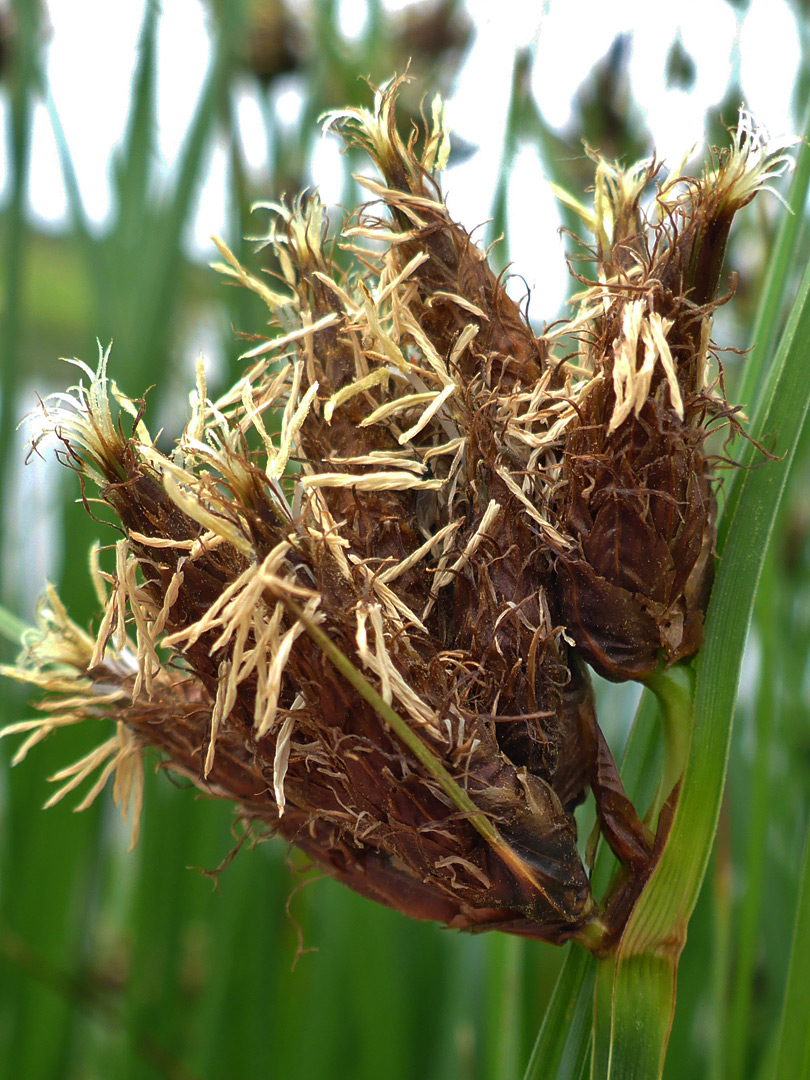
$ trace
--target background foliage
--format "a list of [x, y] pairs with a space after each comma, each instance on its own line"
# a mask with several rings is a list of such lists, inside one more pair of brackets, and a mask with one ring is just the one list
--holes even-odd
[[[165, 775], [148, 778], [141, 843], [131, 855], [113, 809], [103, 801], [76, 817], [65, 802], [43, 814], [48, 775], [77, 756], [92, 734], [78, 730], [44, 745], [24, 767], [10, 774], [5, 744], [0, 766], [0, 1062], [18, 1078], [291, 1077], [513, 1078], [522, 1075], [566, 952], [497, 935], [466, 937], [404, 920], [324, 879], [297, 889], [294, 860], [275, 842], [239, 852], [214, 883], [196, 868], [215, 869], [233, 849], [231, 810], [169, 783]], [[25, 568], [44, 545], [53, 553], [60, 592], [77, 621], [88, 622], [96, 607], [85, 573], [87, 550], [100, 528], [75, 506], [74, 477], [47, 489], [52, 505], [46, 520], [25, 513], [15, 530], [20, 483], [17, 419], [32, 403], [32, 385], [46, 392], [71, 380], [55, 357], [74, 354], [93, 362], [96, 339], [114, 339], [114, 372], [130, 394], [150, 385], [149, 408], [172, 432], [185, 402], [183, 332], [198, 321], [210, 326], [223, 358], [222, 385], [238, 372], [232, 329], [262, 328], [253, 298], [183, 256], [183, 243], [213, 140], [223, 140], [229, 157], [228, 240], [243, 261], [255, 258], [237, 239], [250, 231], [249, 203], [307, 185], [317, 116], [327, 108], [368, 101], [359, 72], [381, 81], [412, 58], [419, 90], [449, 89], [473, 28], [454, 0], [394, 18], [373, 2], [362, 35], [348, 44], [339, 37], [337, 3], [314, 3], [302, 27], [270, 0], [209, 3], [216, 48], [174, 174], [157, 182], [155, 169], [157, 4], [146, 3], [127, 130], [114, 162], [114, 215], [102, 231], [89, 222], [43, 67], [44, 11], [33, 0], [20, 0], [5, 17], [0, 58], [8, 122], [6, 200], [0, 208], [0, 496], [3, 513], [2, 598], [7, 607], [28, 618], [32, 599]], [[810, 892], [802, 883], [810, 786], [807, 659], [810, 646], [810, 447], [806, 431], [799, 443], [760, 584], [738, 706], [718, 836], [680, 966], [677, 1008], [665, 1078], [807, 1076], [806, 1023], [792, 1021], [791, 1002], [810, 994]], [[548, 176], [579, 192], [588, 181], [580, 137], [609, 155], [633, 157], [651, 150], [623, 78], [627, 41], [619, 37], [579, 93], [570, 130], [561, 134], [547, 126], [528, 88], [529, 49], [485, 77], [511, 81], [512, 95], [489, 236], [504, 231], [511, 164], [526, 141], [538, 147]], [[38, 100], [47, 103], [69, 199], [70, 229], [57, 234], [38, 231], [26, 216], [33, 110]], [[742, 270], [733, 315], [715, 335], [747, 348], [774, 235], [773, 217], [758, 211], [739, 223], [728, 263]], [[259, 81], [273, 169], [258, 187], [250, 178], [235, 112], [233, 86], [244, 78]], [[587, 1062], [588, 1009], [571, 1016], [550, 1015], [545, 1031], [583, 1032], [559, 1047], [558, 1077], [576, 1077]], [[629, 729], [632, 694], [602, 686], [600, 714], [619, 752]], [[305, 96], [296, 129], [285, 128], [276, 109], [278, 79], [293, 77]], [[756, 339], [775, 342], [799, 281], [790, 268], [778, 289], [771, 324]], [[25, 715], [25, 703], [8, 682], [2, 688], [3, 721]], [[689, 83], [691, 57], [674, 41], [671, 78]], [[799, 214], [791, 267], [807, 264], [808, 236]], [[651, 742], [648, 760], [637, 767], [640, 787], [655, 777], [660, 748]], [[741, 90], [732, 84], [713, 124], [734, 117]], [[570, 954], [565, 978], [589, 979], [583, 953]], [[728, 362], [729, 398], [734, 400], [741, 364]], [[796, 106], [804, 107], [807, 67], [796, 85]], [[788, 983], [791, 996], [782, 1038], [780, 1020]], [[549, 1065], [535, 1060], [534, 1076], [552, 1076]], [[346, 165], [345, 202], [354, 199]]]

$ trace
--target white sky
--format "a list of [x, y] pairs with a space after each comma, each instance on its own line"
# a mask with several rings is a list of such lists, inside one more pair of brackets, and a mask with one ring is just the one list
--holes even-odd
[[[773, 135], [792, 130], [791, 96], [800, 58], [798, 31], [786, 0], [753, 0], [742, 22], [725, 0], [682, 0], [678, 5], [654, 4], [640, 0], [551, 0], [540, 6], [513, 0], [467, 0], [480, 32], [461, 75], [450, 113], [453, 130], [480, 147], [480, 153], [447, 174], [445, 185], [452, 213], [468, 226], [487, 217], [500, 161], [500, 134], [504, 125], [510, 88], [511, 59], [516, 48], [531, 41], [536, 45], [531, 87], [547, 122], [561, 129], [571, 118], [571, 100], [593, 66], [606, 53], [619, 31], [632, 32], [629, 76], [632, 90], [650, 131], [659, 157], [674, 163], [705, 137], [705, 111], [722, 100], [734, 70], [738, 70], [747, 106]], [[542, 166], [536, 150], [528, 146], [521, 150], [510, 183], [509, 251], [512, 265], [524, 276], [536, 297], [543, 297], [542, 317], [551, 318], [562, 302], [567, 284], [556, 208], [545, 187]], [[696, 65], [697, 82], [691, 93], [665, 87], [666, 57], [676, 33]], [[481, 77], [488, 68], [504, 73], [498, 81]], [[575, 39], [575, 50], [566, 44]]]
[[[561, 128], [570, 117], [570, 100], [596, 61], [605, 54], [618, 31], [633, 32], [629, 71], [632, 88], [661, 156], [674, 162], [703, 138], [705, 110], [721, 100], [734, 70], [738, 71], [748, 107], [774, 135], [791, 129], [790, 98], [799, 60], [798, 32], [786, 0], [754, 0], [742, 18], [723, 0], [682, 0], [678, 5], [652, 4], [638, 0], [549, 0], [531, 5], [524, 0], [467, 0], [478, 33], [449, 104], [451, 128], [479, 149], [470, 159], [449, 171], [444, 184], [453, 215], [470, 228], [488, 218], [501, 156], [501, 144], [515, 50], [532, 42], [536, 52], [531, 84], [548, 123]], [[111, 3], [107, 0], [49, 0], [50, 32], [47, 67], [50, 88], [75, 164], [88, 217], [100, 227], [112, 212], [109, 179], [112, 151], [124, 132], [143, 3]], [[159, 165], [165, 173], [173, 168], [211, 57], [206, 11], [200, 0], [171, 0], [162, 6], [158, 79]], [[520, 150], [510, 184], [510, 252], [513, 263], [553, 315], [565, 287], [556, 207], [545, 185], [537, 151], [527, 145]], [[66, 220], [67, 205], [53, 138], [44, 105], [35, 116], [30, 208], [36, 221], [58, 227]], [[200, 256], [210, 251], [209, 235], [224, 230], [228, 161], [222, 148], [213, 150], [188, 245]], [[248, 89], [236, 101], [248, 163], [259, 175], [265, 166], [266, 133], [256, 100]], [[690, 93], [665, 87], [666, 55], [676, 32], [695, 62], [698, 83]], [[326, 202], [339, 199], [336, 145], [323, 141], [316, 149], [312, 166]], [[348, 38], [360, 31], [365, 10], [364, 0], [345, 0], [341, 27]], [[300, 104], [291, 86], [278, 92], [277, 111], [293, 123]], [[4, 146], [0, 145], [0, 202], [5, 185]]]

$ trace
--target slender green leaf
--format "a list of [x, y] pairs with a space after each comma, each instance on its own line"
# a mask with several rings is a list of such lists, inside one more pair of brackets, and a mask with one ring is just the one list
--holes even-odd
[[[762, 670], [755, 711], [756, 748], [747, 795], [750, 811], [743, 863], [746, 886], [735, 925], [733, 969], [728, 971], [731, 989], [731, 998], [728, 1022], [719, 1033], [724, 1052], [715, 1074], [718, 1080], [726, 1076], [743, 1076], [749, 1047], [751, 1015], [756, 991], [755, 968], [760, 945], [759, 933], [765, 883], [763, 879], [771, 805], [774, 793], [771, 788], [771, 771], [774, 735], [776, 727], [777, 694], [772, 675], [776, 670], [779, 637], [773, 633], [761, 636]], [[757, 600], [757, 613], [766, 625], [777, 626], [774, 559], [772, 554], [766, 561]]]
[[[804, 212], [810, 187], [810, 101], [808, 101], [794, 175], [788, 198], [789, 211], [782, 214], [774, 249], [767, 261], [764, 279], [751, 336], [751, 353], [747, 360], [738, 398], [749, 417], [751, 433], [760, 431], [765, 440], [775, 433], [761, 422], [761, 413], [768, 408], [767, 395], [773, 392], [776, 361], [774, 355], [790, 292], [791, 276], [795, 271], [795, 254], [801, 229], [806, 221]], [[718, 553], [722, 554], [726, 533], [735, 514], [742, 490], [742, 480], [745, 474], [742, 470], [733, 477], [718, 525]], [[739, 460], [744, 469], [755, 461], [755, 449], [752, 443], [744, 443]], [[802, 290], [801, 285], [793, 304], [793, 313], [801, 302]], [[773, 365], [769, 371], [768, 364], [773, 356]]]
[[808, 990], [808, 964], [810, 960], [810, 829], [805, 844], [801, 885], [796, 912], [790, 963], [784, 1001], [775, 1067], [772, 1076], [773, 1080], [801, 1080], [810, 1076], [810, 1026], [807, 1014]]
[[597, 960], [581, 947], [569, 944], [566, 957], [524, 1075], [524, 1080], [578, 1080], [584, 1070], [590, 1045], [593, 1007], [593, 997], [597, 968]]
[[745, 365], [743, 380], [738, 393], [738, 399], [754, 421], [760, 402], [759, 393], [767, 385], [762, 372], [776, 348], [780, 326], [784, 317], [792, 275], [795, 271], [795, 252], [801, 230], [805, 222], [803, 209], [806, 205], [810, 180], [810, 100], [808, 102], [801, 130], [802, 137], [796, 158], [796, 164], [787, 201], [790, 212], [782, 214], [774, 248], [766, 263], [763, 283], [751, 336], [752, 348]]

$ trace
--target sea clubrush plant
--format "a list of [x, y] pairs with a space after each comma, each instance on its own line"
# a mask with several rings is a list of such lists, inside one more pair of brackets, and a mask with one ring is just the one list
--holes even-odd
[[[186, 428], [170, 452], [150, 438], [144, 401], [126, 397], [108, 374], [109, 352], [78, 386], [41, 403], [35, 445], [55, 438], [60, 458], [78, 472], [86, 503], [91, 484], [122, 530], [109, 565], [94, 551], [91, 570], [104, 610], [94, 637], [78, 627], [50, 588], [12, 676], [42, 689], [41, 716], [5, 730], [28, 735], [15, 760], [57, 729], [95, 719], [110, 729], [99, 748], [57, 774], [53, 803], [90, 779], [81, 807], [94, 800], [110, 778], [136, 841], [145, 752], [210, 795], [230, 800], [253, 835], [279, 834], [351, 889], [414, 917], [472, 931], [497, 929], [554, 943], [573, 940], [609, 960], [665, 848], [684, 769], [682, 719], [665, 708], [670, 754], [657, 798], [643, 820], [627, 795], [598, 722], [588, 668], [615, 680], [640, 679], [670, 701], [669, 675], [700, 650], [715, 555], [716, 480], [707, 438], [718, 427], [737, 432], [741, 420], [725, 398], [710, 332], [733, 215], [788, 166], [784, 143], [770, 144], [743, 111], [730, 149], [716, 152], [702, 176], [665, 175], [656, 160], [626, 168], [596, 155], [593, 206], [560, 192], [594, 236], [572, 318], [538, 335], [468, 232], [450, 217], [437, 179], [450, 151], [442, 107], [404, 142], [394, 120], [401, 78], [376, 94], [374, 108], [333, 113], [326, 123], [373, 159], [381, 178], [359, 180], [373, 197], [330, 238], [327, 215], [315, 193], [265, 207], [271, 222], [267, 239], [281, 267], [278, 282], [248, 272], [222, 242], [220, 271], [264, 300], [273, 329], [244, 355], [252, 364], [236, 386], [212, 402], [200, 363]], [[602, 896], [592, 889], [592, 845], [578, 844], [575, 810], [589, 792], [618, 869]]]

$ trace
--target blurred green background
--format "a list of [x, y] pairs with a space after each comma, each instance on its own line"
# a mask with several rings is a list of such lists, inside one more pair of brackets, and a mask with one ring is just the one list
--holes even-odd
[[[663, 120], [632, 71], [650, 35], [624, 11], [575, 86], [561, 85], [568, 117], [552, 124], [540, 70], [557, 8], [578, 9], [582, 42], [570, 34], [560, 46], [583, 56], [593, 4], [547, 4], [536, 36], [498, 45], [483, 6], [450, 1], [406, 5], [209, 0], [200, 4], [210, 50], [208, 64], [191, 64], [191, 51], [161, 56], [160, 27], [173, 2], [122, 4], [138, 22], [126, 120], [109, 165], [109, 209], [98, 218], [61, 117], [68, 105], [49, 80], [48, 51], [61, 24], [43, 3], [21, 0], [0, 10], [0, 99], [5, 127], [0, 219], [0, 500], [3, 509], [0, 593], [4, 605], [27, 621], [46, 572], [55, 581], [74, 619], [87, 625], [97, 612], [85, 565], [92, 539], [115, 539], [77, 507], [75, 477], [37, 459], [24, 468], [25, 436], [15, 426], [37, 397], [76, 381], [60, 355], [95, 363], [97, 345], [114, 339], [110, 372], [133, 397], [147, 388], [150, 425], [173, 435], [182, 424], [196, 351], [204, 349], [214, 392], [238, 376], [239, 331], [261, 333], [264, 317], [252, 294], [223, 286], [197, 239], [214, 157], [222, 164], [223, 196], [207, 231], [221, 230], [243, 262], [261, 264], [242, 237], [262, 228], [248, 213], [252, 201], [293, 194], [316, 180], [320, 113], [329, 108], [370, 102], [361, 74], [381, 82], [410, 62], [414, 83], [406, 104], [417, 116], [422, 96], [476, 84], [480, 143], [489, 149], [491, 185], [462, 167], [477, 160], [474, 122], [456, 137], [448, 184], [451, 210], [472, 194], [484, 202], [482, 240], [507, 234], [494, 259], [504, 266], [509, 249], [535, 290], [530, 312], [550, 321], [565, 293], [564, 278], [547, 286], [527, 258], [564, 260], [553, 240], [525, 235], [546, 195], [521, 163], [530, 150], [547, 177], [581, 194], [591, 174], [580, 140], [615, 158], [647, 155]], [[512, 1078], [522, 1075], [564, 951], [496, 935], [469, 937], [403, 919], [323, 879], [301, 887], [280, 843], [241, 850], [215, 883], [199, 870], [216, 868], [234, 847], [232, 810], [153, 775], [148, 778], [140, 844], [133, 854], [108, 799], [75, 817], [69, 800], [44, 813], [48, 776], [97, 742], [96, 732], [76, 730], [47, 743], [12, 774], [10, 745], [0, 744], [0, 1073], [17, 1080], [190, 1077]], [[729, 787], [713, 861], [681, 964], [678, 1008], [665, 1077], [756, 1077], [767, 1074], [785, 983], [810, 793], [807, 653], [810, 645], [809, 447], [804, 437], [761, 588], [733, 740]], [[711, 63], [720, 87], [704, 123], [718, 141], [748, 92], [739, 53], [692, 47], [695, 24], [684, 15], [683, 25], [659, 23], [662, 82], [685, 103]], [[715, 338], [745, 349], [779, 206], [761, 198], [736, 228], [728, 264], [740, 273], [734, 306], [720, 312]], [[808, 5], [797, 1], [787, 12], [788, 35], [763, 54], [779, 76], [789, 67], [796, 130], [807, 98]], [[193, 106], [170, 167], [161, 151], [161, 79], [168, 70]], [[54, 199], [66, 209], [49, 223], [31, 209], [37, 123], [51, 134]], [[601, 686], [600, 716], [618, 754], [627, 733], [635, 696], [625, 688]], [[81, 69], [116, 41], [97, 37], [91, 10], [75, 4]], [[330, 188], [347, 207], [359, 197], [349, 171], [359, 163], [332, 156]], [[28, 714], [23, 693], [6, 681], [0, 689], [4, 723]], [[248, 96], [264, 143], [257, 168], [241, 106]], [[718, 2], [738, 31], [745, 27], [750, 5]], [[730, 400], [741, 363], [733, 354], [726, 365]], [[2, 641], [0, 659], [11, 660], [15, 647]], [[100, 122], [90, 103], [87, 129]]]

